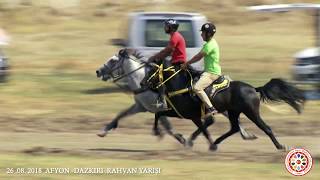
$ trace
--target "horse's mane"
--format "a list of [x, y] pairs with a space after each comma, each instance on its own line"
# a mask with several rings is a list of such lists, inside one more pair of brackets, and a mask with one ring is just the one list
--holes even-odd
[[120, 50], [118, 54], [120, 56], [126, 57], [130, 57], [130, 55], [138, 59], [140, 59], [144, 58], [144, 57], [140, 51], [136, 49], [132, 48], [124, 48]]

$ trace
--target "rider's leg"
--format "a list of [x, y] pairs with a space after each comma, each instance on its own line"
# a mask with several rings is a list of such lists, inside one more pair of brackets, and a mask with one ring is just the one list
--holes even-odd
[[199, 80], [196, 83], [194, 87], [194, 91], [202, 101], [205, 105], [208, 110], [208, 112], [206, 115], [206, 116], [217, 113], [217, 111], [213, 106], [209, 98], [205, 92], [204, 91], [205, 88], [207, 87], [215, 80], [220, 76], [206, 72], [204, 72], [201, 76]]
[[159, 99], [159, 101], [157, 105], [159, 108], [166, 109], [168, 108], [167, 103], [165, 97], [165, 87], [163, 84], [159, 89], [159, 96], [160, 94]]

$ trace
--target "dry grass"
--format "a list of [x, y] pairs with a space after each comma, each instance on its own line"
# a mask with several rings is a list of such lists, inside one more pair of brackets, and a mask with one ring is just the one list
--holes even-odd
[[[209, 19], [217, 23], [218, 31], [216, 37], [221, 47], [222, 55], [222, 64], [225, 74], [229, 74], [233, 79], [246, 81], [256, 86], [262, 85], [272, 77], [279, 77], [290, 78], [291, 74], [292, 54], [297, 51], [313, 44], [312, 29], [307, 27], [312, 27], [312, 17], [310, 13], [297, 12], [285, 14], [263, 14], [245, 11], [244, 6], [265, 3], [273, 3], [278, 1], [257, 0], [248, 2], [238, 1], [204, 1], [200, 2], [175, 0], [164, 3], [160, 3], [155, 7], [154, 2], [144, 1], [137, 1], [133, 4], [123, 0], [115, 2], [96, 0], [83, 3], [75, 10], [71, 9], [72, 13], [67, 13], [68, 9], [56, 9], [45, 6], [37, 1], [32, 1], [31, 5], [25, 4], [14, 9], [4, 9], [0, 15], [0, 25], [6, 29], [12, 37], [12, 44], [4, 49], [11, 59], [10, 64], [12, 68], [9, 82], [1, 85], [1, 102], [3, 106], [0, 111], [2, 118], [9, 118], [22, 121], [26, 119], [46, 119], [50, 121], [56, 119], [86, 117], [90, 119], [101, 119], [105, 117], [112, 117], [117, 112], [132, 103], [132, 96], [119, 93], [91, 94], [85, 93], [91, 90], [114, 86], [105, 83], [95, 78], [95, 70], [103, 63], [105, 58], [114, 54], [118, 48], [110, 45], [109, 40], [113, 38], [123, 37], [125, 30], [120, 28], [126, 22], [127, 12], [143, 9], [147, 11], [158, 10], [197, 11], [207, 15]], [[118, 102], [118, 107], [113, 106], [113, 102]]]
[[[106, 57], [113, 55], [118, 49], [109, 44], [109, 39], [123, 36], [124, 30], [120, 28], [126, 21], [127, 12], [142, 9], [147, 11], [156, 10], [198, 11], [208, 16], [210, 20], [217, 22], [218, 32], [216, 37], [220, 44], [222, 53], [222, 64], [225, 74], [229, 74], [233, 79], [246, 81], [256, 86], [262, 85], [272, 77], [279, 77], [290, 78], [290, 67], [293, 62], [292, 54], [299, 50], [312, 45], [313, 39], [312, 28], [304, 28], [312, 26], [312, 15], [308, 13], [298, 12], [283, 14], [262, 14], [251, 12], [246, 12], [244, 6], [263, 3], [271, 3], [275, 1], [252, 1], [248, 2], [238, 1], [202, 1], [198, 3], [176, 0], [163, 3], [159, 3], [156, 8], [152, 2], [142, 1], [131, 3], [124, 1], [95, 1], [83, 3], [77, 11], [70, 14], [34, 3], [30, 6], [22, 6], [17, 9], [6, 9], [0, 14], [1, 26], [5, 27], [12, 36], [12, 44], [5, 49], [11, 59], [10, 63], [12, 67], [11, 75], [8, 83], [2, 84], [0, 90], [2, 107], [0, 111], [2, 130], [11, 131], [73, 131], [82, 129], [82, 131], [97, 129], [103, 124], [115, 116], [118, 112], [132, 103], [132, 95], [108, 92], [97, 94], [87, 93], [93, 90], [98, 90], [102, 88], [115, 88], [112, 84], [103, 82], [95, 78], [95, 69], [101, 65]], [[276, 110], [281, 109], [282, 113], [275, 114], [268, 109], [262, 109], [266, 120], [273, 122], [280, 118], [284, 121], [291, 121], [291, 118], [302, 119], [298, 122], [315, 120], [318, 114], [319, 102], [312, 102], [306, 108], [307, 113], [300, 116], [292, 115], [292, 111], [286, 106], [274, 106]], [[144, 127], [141, 122], [145, 122], [147, 118], [152, 118], [152, 114], [141, 114], [132, 119], [145, 119], [141, 121], [134, 121], [133, 126]], [[117, 106], [112, 105], [116, 102]]]

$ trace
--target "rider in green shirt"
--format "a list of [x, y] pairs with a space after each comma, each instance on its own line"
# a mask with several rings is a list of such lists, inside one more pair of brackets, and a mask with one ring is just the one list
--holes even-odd
[[219, 47], [215, 39], [212, 38], [212, 39], [204, 44], [202, 50], [206, 55], [204, 57], [204, 71], [212, 74], [221, 75], [221, 68], [219, 64], [220, 53], [219, 52]]
[[219, 51], [219, 47], [216, 41], [213, 37], [216, 31], [216, 26], [211, 23], [206, 23], [202, 25], [201, 30], [201, 36], [205, 42], [200, 52], [193, 57], [187, 62], [182, 65], [182, 69], [186, 69], [188, 65], [198, 61], [204, 58], [204, 72], [194, 86], [193, 90], [205, 104], [207, 109], [208, 109], [208, 113], [205, 115], [207, 116], [218, 113], [218, 112], [214, 107], [211, 102], [204, 90], [207, 87], [221, 75], [221, 68], [219, 64], [220, 55]]

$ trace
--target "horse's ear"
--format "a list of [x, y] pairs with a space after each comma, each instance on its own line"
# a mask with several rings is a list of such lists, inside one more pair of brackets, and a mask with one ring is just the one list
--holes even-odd
[[126, 48], [122, 49], [118, 52], [118, 54], [121, 58], [122, 57], [128, 57], [128, 53]]

